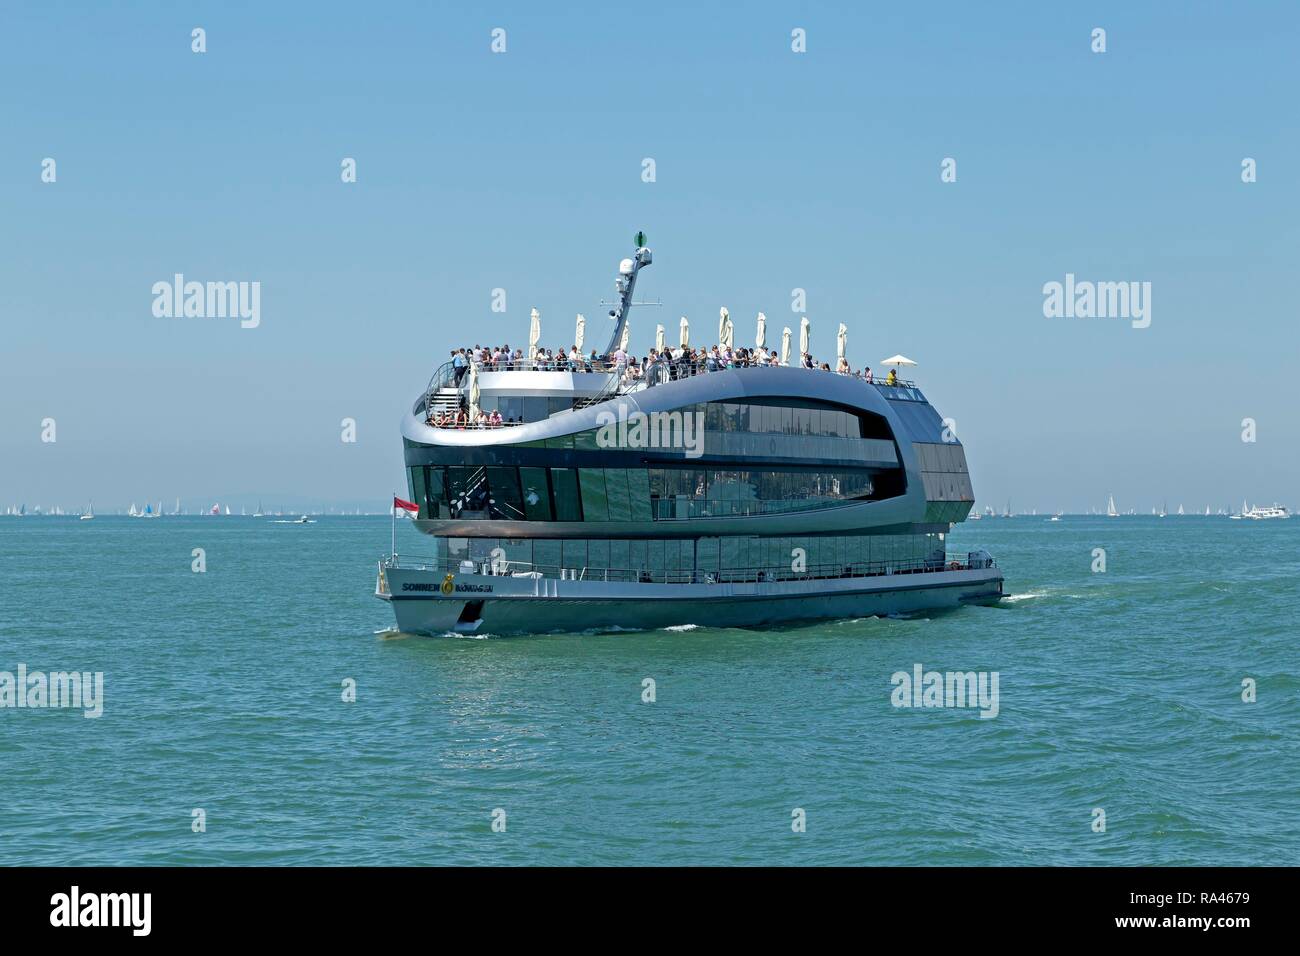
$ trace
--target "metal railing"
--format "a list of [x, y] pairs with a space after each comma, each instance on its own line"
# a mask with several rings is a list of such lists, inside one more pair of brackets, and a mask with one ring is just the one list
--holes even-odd
[[[586, 358], [576, 362], [558, 357], [550, 360], [510, 359], [494, 363], [479, 363], [479, 374], [516, 371], [547, 371], [610, 375], [616, 373], [596, 395], [575, 399], [574, 409], [589, 407], [635, 391], [713, 372], [745, 367], [769, 367], [773, 366], [724, 364], [711, 359], [644, 362], [635, 365], [615, 363], [611, 360]], [[434, 397], [444, 388], [456, 387], [463, 394], [468, 382], [468, 365], [457, 382], [455, 365], [450, 360], [437, 368], [425, 391], [412, 410], [417, 413], [423, 411], [425, 420], [431, 422]], [[916, 382], [897, 378], [894, 382], [873, 379], [867, 383], [882, 387], [916, 388]], [[443, 424], [438, 427], [496, 427], [481, 423], [465, 424]], [[833, 371], [829, 373], [865, 380], [860, 375]], [[803, 369], [810, 372], [827, 372], [823, 369]], [[501, 422], [500, 425], [524, 424], [520, 422]]]
[[860, 578], [996, 568], [995, 561], [976, 552], [915, 561], [854, 562], [846, 564], [819, 564], [797, 571], [787, 568], [756, 567], [718, 570], [686, 569], [626, 569], [558, 566], [506, 560], [441, 559], [416, 557], [399, 559], [391, 555], [381, 558], [380, 567], [507, 577], [537, 577], [562, 580], [626, 583], [697, 584], [772, 583]]

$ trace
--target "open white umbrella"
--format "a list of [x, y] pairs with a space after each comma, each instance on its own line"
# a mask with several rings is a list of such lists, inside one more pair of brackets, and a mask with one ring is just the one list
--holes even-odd
[[847, 337], [847, 328], [844, 323], [840, 323], [837, 338], [837, 358], [842, 360], [846, 357]]
[[538, 310], [534, 308], [530, 314], [530, 329], [529, 338], [528, 357], [530, 361], [534, 360], [540, 339], [540, 314]]
[[664, 326], [661, 324], [656, 326], [656, 341], [655, 348], [658, 353], [664, 353], [666, 346], [666, 338]]
[[757, 318], [757, 327], [755, 343], [756, 348], [761, 349], [766, 349], [766, 318], [764, 313], [759, 312]]
[[679, 343], [682, 348], [688, 347], [689, 343], [689, 324], [686, 317], [682, 315], [679, 325]]
[[577, 314], [576, 323], [574, 346], [579, 353], [581, 353], [585, 336], [585, 317], [581, 314]]
[[894, 366], [898, 367], [905, 366], [916, 366], [918, 363], [902, 355], [896, 355], [879, 363], [884, 366]]
[[810, 353], [810, 323], [807, 317], [805, 316], [801, 318], [799, 339], [799, 348], [801, 360], [803, 355]]
[[719, 339], [719, 344], [724, 347], [731, 347], [733, 339], [733, 327], [727, 308], [723, 306], [720, 310]]
[[790, 327], [785, 327], [783, 331], [780, 360], [782, 366], [788, 366], [790, 357], [792, 333]]
[[477, 363], [471, 361], [469, 372], [469, 417], [472, 423], [478, 416], [479, 414], [480, 391], [478, 379]]

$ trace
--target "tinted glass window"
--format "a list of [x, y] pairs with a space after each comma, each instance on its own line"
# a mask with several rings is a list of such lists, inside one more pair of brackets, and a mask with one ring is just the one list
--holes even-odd
[[408, 468], [408, 474], [410, 486], [411, 502], [416, 504], [419, 508], [418, 517], [423, 518], [429, 517], [428, 506], [425, 496], [426, 490], [425, 472], [428, 468], [421, 466]]
[[429, 517], [437, 518], [446, 516], [446, 502], [445, 469], [439, 466], [431, 466], [426, 469], [426, 504]]
[[547, 481], [547, 474], [545, 468], [524, 467], [519, 470], [524, 512], [528, 520], [548, 521], [553, 519], [550, 494]]
[[480, 467], [470, 467], [452, 466], [447, 469], [448, 495], [449, 508], [452, 518], [458, 517], [464, 512], [485, 512], [487, 508], [488, 492], [485, 470]]
[[603, 469], [579, 469], [583, 513], [586, 521], [608, 521], [608, 500], [605, 487], [604, 473]]
[[552, 486], [555, 520], [570, 522], [583, 520], [576, 470], [564, 468], [551, 468], [550, 473]]
[[605, 481], [608, 504], [608, 515], [610, 521], [627, 521], [631, 519], [631, 511], [628, 493], [628, 479], [626, 469], [605, 469]]
[[524, 420], [528, 422], [541, 421], [549, 416], [549, 400], [545, 398], [530, 398], [522, 399]]
[[490, 517], [511, 520], [524, 520], [523, 502], [520, 489], [518, 470], [512, 467], [490, 467], [486, 469], [488, 476]]
[[650, 503], [650, 490], [647, 469], [631, 469], [627, 473], [629, 492], [629, 501], [631, 512], [631, 521], [646, 521], [651, 520]]

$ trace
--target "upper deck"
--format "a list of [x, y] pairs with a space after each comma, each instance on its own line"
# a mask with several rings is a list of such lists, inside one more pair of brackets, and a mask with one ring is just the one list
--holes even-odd
[[[807, 376], [812, 387], [828, 375], [872, 385], [889, 401], [927, 402], [914, 381], [879, 382], [861, 375], [777, 365], [721, 365], [708, 361], [678, 361], [618, 363], [596, 359], [539, 361], [514, 359], [494, 364], [481, 363], [458, 370], [451, 361], [439, 367], [412, 408], [412, 414], [427, 425], [438, 429], [475, 430], [523, 425], [689, 379], [739, 369], [794, 372]], [[492, 420], [489, 410], [497, 411], [501, 421]], [[805, 394], [801, 388], [789, 394]]]

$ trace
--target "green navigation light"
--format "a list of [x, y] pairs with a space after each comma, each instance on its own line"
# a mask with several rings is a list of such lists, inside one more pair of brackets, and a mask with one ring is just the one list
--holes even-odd
[[643, 231], [638, 231], [635, 237], [635, 241], [637, 248], [643, 248], [646, 244], [646, 237]]

